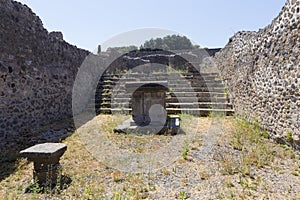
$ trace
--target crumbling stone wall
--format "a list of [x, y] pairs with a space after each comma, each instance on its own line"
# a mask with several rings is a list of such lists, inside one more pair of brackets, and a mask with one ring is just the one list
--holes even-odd
[[73, 84], [77, 71], [88, 52], [80, 49], [65, 42], [62, 37], [62, 34], [57, 32], [49, 34], [47, 30], [43, 28], [41, 20], [26, 6], [11, 0], [0, 0], [0, 137], [30, 132], [31, 129], [71, 116], [72, 112], [71, 106], [72, 102], [71, 96]]
[[257, 32], [240, 32], [233, 36], [225, 47], [215, 57], [215, 61], [221, 72], [233, 101], [235, 112], [239, 115], [244, 117], [252, 121], [257, 120], [269, 133], [272, 138], [282, 140], [292, 136], [294, 140], [299, 141], [300, 133], [300, 35], [300, 0], [288, 0], [277, 18], [275, 18], [269, 26]]

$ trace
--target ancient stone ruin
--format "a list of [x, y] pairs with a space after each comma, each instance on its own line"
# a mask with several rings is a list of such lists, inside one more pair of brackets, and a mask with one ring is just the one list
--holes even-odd
[[[299, 141], [300, 131], [300, 66], [299, 61], [300, 37], [300, 0], [288, 0], [278, 17], [274, 19], [272, 23], [265, 28], [256, 32], [240, 32], [231, 38], [225, 48], [216, 54], [214, 61], [221, 72], [220, 83], [215, 82], [219, 74], [197, 74], [192, 71], [183, 75], [192, 79], [198, 76], [192, 83], [197, 89], [196, 101], [176, 102], [166, 100], [167, 111], [176, 113], [183, 110], [194, 109], [194, 104], [197, 104], [196, 111], [204, 111], [210, 108], [212, 98], [206, 94], [203, 89], [211, 86], [201, 85], [204, 78], [206, 84], [209, 79], [214, 79], [214, 84], [221, 84], [217, 88], [225, 83], [230, 97], [224, 96], [224, 91], [215, 91], [224, 100], [220, 109], [224, 109], [230, 112], [234, 111], [239, 115], [251, 121], [258, 121], [268, 132], [271, 137], [283, 141], [287, 135], [292, 135], [294, 141]], [[49, 33], [43, 26], [41, 20], [26, 6], [11, 0], [0, 0], [0, 96], [1, 100], [0, 109], [0, 137], [7, 137], [30, 133], [34, 129], [72, 116], [72, 90], [77, 71], [89, 52], [78, 48], [64, 41], [62, 33], [58, 32]], [[121, 77], [112, 77], [108, 71], [103, 77], [98, 77], [99, 85], [95, 95], [96, 107], [91, 108], [99, 112], [105, 111], [110, 112], [114, 106], [104, 101], [111, 98], [109, 92], [103, 92], [111, 87], [104, 83], [111, 79], [117, 79]], [[145, 55], [127, 55], [126, 61], [135, 64], [144, 64], [142, 59], [134, 59], [138, 57], [147, 57], [149, 61], [154, 58], [144, 52], [139, 53]], [[169, 55], [160, 58], [162, 62], [166, 61], [172, 66], [172, 60]], [[187, 90], [180, 95], [189, 95]], [[187, 96], [181, 96], [186, 99], [192, 98]], [[119, 105], [125, 102], [115, 102]], [[199, 101], [200, 97], [206, 101]], [[130, 110], [130, 106], [123, 108]], [[121, 60], [116, 60], [115, 65]], [[88, 105], [88, 101], [84, 101]]]
[[77, 71], [85, 57], [89, 52], [78, 48], [63, 41], [61, 33], [50, 33], [44, 28], [42, 23], [38, 16], [33, 13], [30, 8], [15, 1], [9, 0], [0, 0], [0, 13], [1, 17], [0, 24], [0, 94], [1, 101], [0, 106], [0, 137], [9, 137], [20, 134], [26, 134], [39, 127], [72, 116], [72, 89]]
[[44, 186], [49, 185], [51, 186], [57, 184], [57, 179], [60, 174], [61, 166], [59, 162], [60, 158], [64, 153], [67, 149], [66, 145], [62, 143], [44, 143], [42, 144], [38, 144], [26, 149], [21, 151], [20, 155], [24, 157], [25, 157], [29, 158], [27, 159], [34, 162], [33, 179], [35, 181], [39, 184]]
[[[159, 125], [164, 126], [165, 120], [164, 111], [165, 113], [166, 103], [165, 99], [166, 95], [166, 91], [168, 90], [167, 86], [168, 82], [166, 81], [158, 81], [154, 82], [152, 81], [150, 82], [126, 82], [126, 86], [128, 90], [134, 89], [132, 96], [132, 114], [133, 120], [135, 124], [140, 126], [144, 126], [157, 123]], [[151, 120], [151, 108], [156, 105], [160, 106], [154, 114], [158, 116], [153, 116]]]
[[132, 108], [132, 119], [126, 121], [121, 125], [115, 128], [115, 132], [136, 133], [140, 132], [144, 133], [149, 134], [163, 133], [167, 131], [168, 127], [166, 126], [167, 118], [167, 114], [165, 110], [166, 106], [166, 93], [168, 90], [168, 81], [138, 81], [134, 82], [127, 82], [125, 86], [127, 90], [131, 94]]
[[281, 141], [285, 139], [287, 135], [292, 135], [295, 143], [300, 140], [300, 54], [300, 0], [288, 0], [282, 10], [278, 17], [273, 20], [271, 24], [257, 32], [239, 32], [230, 39], [228, 44], [216, 55], [215, 60], [218, 66], [221, 71], [221, 75], [228, 89], [229, 94], [233, 100], [234, 109], [237, 114], [251, 121], [257, 121], [267, 130], [271, 137]]
[[[168, 90], [166, 94], [166, 111], [170, 114], [188, 113], [203, 116], [207, 116], [210, 112], [215, 111], [225, 112], [232, 115], [233, 111], [230, 100], [227, 96], [224, 84], [216, 70], [209, 66], [210, 71], [205, 71], [204, 60], [210, 56], [206, 51], [200, 50], [181, 51], [183, 52], [151, 51], [131, 52], [121, 56], [110, 65], [99, 81], [95, 93], [95, 105], [89, 107], [98, 113], [131, 112], [133, 107], [129, 101], [131, 97], [126, 88], [126, 82], [160, 81], [164, 80], [168, 82]], [[146, 66], [132, 73], [128, 71], [138, 66]], [[168, 71], [168, 65], [182, 72]], [[87, 92], [84, 96], [88, 96]]]

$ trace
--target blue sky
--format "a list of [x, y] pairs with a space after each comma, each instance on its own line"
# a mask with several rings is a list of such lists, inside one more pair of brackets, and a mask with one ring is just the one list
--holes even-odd
[[[93, 51], [96, 49], [98, 44], [107, 44], [105, 41], [116, 41], [110, 45], [115, 46], [117, 40], [121, 45], [126, 44], [121, 38], [109, 40], [113, 37], [119, 34], [130, 31], [143, 28], [160, 28], [157, 30], [172, 30], [168, 33], [179, 33], [188, 37], [195, 43], [203, 47], [223, 47], [234, 33], [241, 30], [257, 30], [266, 26], [278, 15], [286, 0], [204, 0], [188, 0], [184, 1], [168, 0], [122, 0], [90, 0], [86, 1], [78, 0], [18, 0], [27, 5], [41, 18], [45, 27], [49, 31], [62, 31], [64, 35], [64, 39], [68, 42], [79, 47]], [[132, 34], [135, 40], [128, 43], [139, 43], [143, 40]], [[154, 36], [162, 36], [167, 32], [154, 31]], [[139, 35], [149, 39], [149, 35], [145, 34], [149, 29], [143, 32], [139, 32]]]

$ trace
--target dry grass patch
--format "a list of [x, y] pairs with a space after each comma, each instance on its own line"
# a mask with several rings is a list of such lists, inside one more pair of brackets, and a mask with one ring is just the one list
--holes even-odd
[[[63, 169], [62, 174], [72, 180], [71, 184], [57, 192], [49, 193], [24, 193], [27, 187], [32, 184], [32, 176], [33, 164], [24, 159], [19, 159], [15, 172], [0, 182], [0, 199], [44, 199], [48, 198], [55, 199], [112, 199], [116, 200], [131, 199], [227, 199], [294, 199], [300, 198], [300, 191], [297, 191], [297, 187], [300, 183], [300, 164], [299, 155], [286, 146], [275, 144], [268, 140], [263, 130], [256, 125], [226, 117], [223, 126], [224, 132], [207, 155], [203, 156], [202, 151], [206, 144], [205, 138], [211, 136], [206, 134], [211, 124], [211, 118], [200, 118], [196, 120], [191, 116], [181, 116], [181, 127], [187, 131], [191, 130], [197, 133], [195, 137], [187, 141], [185, 146], [180, 150], [181, 154], [175, 162], [160, 169], [156, 172], [135, 174], [124, 172], [108, 167], [96, 159], [86, 148], [79, 133], [75, 132], [62, 142], [68, 145], [68, 149], [62, 157], [61, 162]], [[88, 133], [96, 128], [100, 131], [104, 131], [107, 137], [121, 148], [126, 148], [133, 152], [141, 153], [158, 149], [163, 145], [168, 142], [168, 138], [175, 136], [156, 135], [144, 137], [122, 134], [116, 134], [112, 132], [114, 127], [129, 116], [118, 116], [116, 121], [113, 116], [101, 115], [94, 119], [96, 123], [83, 129]], [[153, 149], [146, 147], [149, 142], [153, 143]], [[154, 145], [155, 141], [159, 144]]]
[[[270, 196], [264, 194], [265, 190], [267, 193], [272, 190], [273, 185], [269, 185], [267, 180], [260, 176], [271, 177], [277, 174], [287, 174], [291, 173], [295, 176], [297, 176], [299, 167], [299, 157], [294, 151], [287, 147], [272, 142], [269, 138], [267, 132], [255, 123], [252, 124], [236, 118], [232, 123], [227, 139], [222, 138], [220, 142], [223, 147], [229, 144], [232, 150], [228, 149], [225, 152], [221, 149], [217, 151], [216, 155], [221, 174], [227, 177], [224, 185], [224, 189], [220, 194], [219, 199], [241, 199], [270, 198]], [[266, 170], [271, 171], [273, 174], [266, 175]], [[288, 168], [290, 172], [286, 171], [282, 171], [282, 166], [286, 169]], [[236, 192], [232, 192], [234, 187]], [[278, 198], [282, 197], [280, 194]]]

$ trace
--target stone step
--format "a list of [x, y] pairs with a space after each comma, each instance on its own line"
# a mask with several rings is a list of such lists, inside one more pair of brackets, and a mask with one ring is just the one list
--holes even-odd
[[112, 102], [110, 101], [121, 103], [125, 103], [130, 102], [131, 98], [125, 97], [127, 98], [113, 98], [113, 100], [110, 98], [102, 98], [102, 102]]
[[[97, 86], [97, 89], [110, 89], [110, 90], [114, 89], [116, 85], [108, 84], [103, 84], [105, 85], [101, 85]], [[118, 85], [118, 87], [116, 88], [120, 89], [125, 90], [125, 85]]]
[[131, 112], [131, 93], [128, 93], [125, 88], [125, 82], [168, 80], [168, 86], [171, 90], [165, 95], [167, 96], [166, 101], [167, 112], [170, 114], [187, 113], [205, 116], [212, 112], [225, 112], [228, 114], [233, 113], [232, 105], [230, 104], [230, 100], [226, 95], [225, 86], [218, 73], [180, 73], [181, 77], [178, 77], [178, 73], [166, 73], [161, 73], [145, 74], [117, 74], [111, 75], [107, 74], [102, 77], [98, 85], [98, 89], [95, 95], [96, 103], [96, 108], [99, 112], [104, 113], [118, 112], [122, 113]]
[[[223, 112], [227, 115], [231, 115], [235, 112], [234, 111], [233, 109], [219, 109], [201, 108], [168, 108], [166, 109], [168, 114], [176, 114], [183, 113], [201, 116], [207, 116], [212, 112], [218, 112], [223, 113]], [[131, 108], [102, 108], [95, 111], [98, 113], [108, 113], [106, 114], [117, 113], [130, 114], [132, 110]]]
[[167, 102], [166, 107], [173, 108], [232, 108], [232, 104], [227, 102], [224, 103], [220, 102], [192, 102], [188, 103], [168, 103]]
[[176, 97], [196, 97], [200, 98], [205, 97], [226, 97], [226, 94], [225, 93], [213, 92], [189, 92], [175, 91], [177, 92], [168, 93], [167, 96]]
[[[205, 97], [225, 97], [226, 95], [227, 94], [220, 92], [222, 93], [216, 92], [183, 92], [180, 91], [176, 92], [167, 92], [166, 95], [168, 97], [200, 97], [198, 98]], [[104, 93], [103, 95], [102, 93], [102, 98], [111, 98], [109, 99], [116, 98], [131, 98], [132, 94], [130, 93], [113, 93], [115, 94], [108, 93]], [[100, 96], [99, 101], [101, 98]]]
[[[178, 102], [174, 103], [173, 102], [169, 103], [166, 103], [166, 106], [169, 107], [199, 107], [204, 106], [202, 107], [215, 106], [219, 106], [219, 105], [223, 106], [223, 105], [227, 106], [231, 106], [232, 104], [228, 102]], [[112, 105], [116, 107], [118, 107], [131, 106], [131, 102], [116, 102], [106, 101], [108, 102], [103, 102], [99, 105], [103, 106], [107, 106]]]
[[181, 108], [176, 109], [172, 108], [168, 108], [166, 109], [168, 114], [178, 114], [182, 113], [194, 115], [201, 116], [208, 116], [213, 112], [219, 113], [223, 113], [228, 116], [228, 115], [232, 115], [234, 112], [234, 110], [232, 109], [212, 109], [200, 108], [196, 109], [192, 108], [185, 108], [181, 109]]
[[[226, 97], [200, 97], [202, 98], [194, 97], [171, 97], [166, 99], [166, 103], [180, 103], [178, 102], [184, 103], [201, 102], [212, 102], [225, 103], [230, 102], [230, 99]], [[109, 102], [124, 103], [130, 102], [131, 98], [116, 98], [110, 99], [112, 98], [104, 98], [103, 97], [102, 102]]]
[[235, 110], [231, 109], [222, 109], [206, 108], [166, 108], [167, 111], [202, 111], [217, 112], [232, 112]]
[[179, 88], [181, 87], [175, 87], [177, 88], [172, 88], [172, 92], [215, 92], [224, 93], [225, 90], [224, 87], [183, 87]]
[[[221, 108], [232, 107], [232, 104], [227, 102], [224, 103], [220, 102], [198, 102], [182, 103], [178, 102], [180, 103], [166, 103], [166, 107], [177, 108]], [[112, 102], [108, 101], [110, 102], [104, 102], [100, 104], [98, 104], [102, 107], [107, 107], [120, 108], [124, 107], [127, 108], [131, 107], [131, 103], [129, 102], [125, 102], [121, 103], [117, 102]]]
[[[223, 87], [224, 89], [224, 84], [221, 82], [214, 82], [208, 83], [205, 82], [201, 83], [194, 84], [184, 83], [178, 84], [170, 83], [168, 84], [168, 88], [172, 88], [170, 89], [176, 88], [180, 88], [197, 87], [209, 87], [207, 88]], [[98, 85], [100, 86], [96, 89], [111, 89], [111, 90], [115, 88], [116, 86], [117, 85], [110, 84], [107, 84], [103, 85]], [[117, 87], [118, 91], [120, 89], [125, 90], [125, 85], [118, 85]]]
[[[211, 76], [219, 76], [219, 73], [217, 72], [200, 72], [202, 73], [198, 72], [179, 72], [181, 73], [177, 72], [156, 72], [151, 74], [162, 75], [167, 75], [165, 74], [169, 75], [178, 74], [178, 73], [182, 75], [183, 76], [193, 76], [197, 75], [208, 76], [206, 75]], [[140, 74], [136, 73], [126, 73], [118, 74], [114, 73], [116, 74], [103, 74], [102, 77], [121, 77], [126, 75], [127, 76], [137, 76], [141, 74], [146, 74], [147, 73], [140, 73]]]
[[[177, 87], [175, 88], [171, 88], [171, 91], [174, 92], [214, 92], [223, 93], [225, 92], [225, 88], [223, 87]], [[97, 96], [101, 96], [103, 92], [103, 94], [118, 93], [126, 93], [128, 92], [124, 89], [126, 88], [120, 89], [114, 89], [114, 90], [106, 88], [106, 89], [101, 90], [97, 90], [95, 94]]]
[[178, 74], [179, 74], [184, 77], [193, 77], [197, 76], [206, 77], [212, 76], [216, 77], [221, 75], [218, 73], [201, 73], [197, 72], [195, 73], [177, 72], [178, 73], [170, 72], [164, 72], [162, 73], [152, 73], [148, 74], [144, 73], [136, 73], [128, 74], [130, 73], [120, 74], [103, 74], [102, 77], [103, 79], [112, 78], [121, 78], [125, 77], [128, 78], [133, 78], [137, 77], [153, 75], [158, 76], [178, 76]]
[[113, 77], [115, 76], [109, 77], [101, 77], [100, 81], [115, 81], [124, 80], [133, 81], [139, 79], [158, 79], [163, 78], [161, 79], [175, 80], [179, 78], [177, 77], [181, 77], [181, 78], [190, 80], [193, 79], [208, 79], [212, 80], [216, 79], [220, 79], [220, 75], [205, 75], [197, 74], [186, 76], [185, 76], [181, 74], [174, 74], [156, 75], [158, 74], [143, 75], [139, 74], [139, 75], [136, 74], [131, 76]]
[[230, 102], [230, 99], [226, 97], [204, 97], [200, 98], [194, 97], [181, 97], [179, 98], [173, 97], [169, 98], [167, 98], [166, 101], [168, 103], [179, 103], [179, 101], [183, 103], [200, 102], [216, 102], [223, 103]]
[[[142, 81], [150, 81], [167, 80], [168, 82], [168, 84], [179, 85], [177, 84], [181, 85], [185, 84], [186, 85], [197, 85], [212, 84], [216, 83], [223, 84], [222, 80], [214, 80], [196, 79], [189, 80], [183, 79], [177, 79], [173, 80], [163, 79], [142, 79], [134, 79], [130, 81], [132, 82], [137, 81], [135, 82]], [[100, 81], [98, 84], [97, 88], [99, 88], [99, 89], [104, 86], [110, 85], [114, 85], [123, 86], [127, 83], [125, 82], [131, 82], [129, 81], [113, 81], [115, 82], [107, 81]]]
[[180, 88], [197, 87], [224, 87], [224, 83], [220, 81], [220, 82], [215, 81], [213, 82], [184, 82], [178, 83], [168, 82], [168, 87], [171, 88], [180, 87]]

